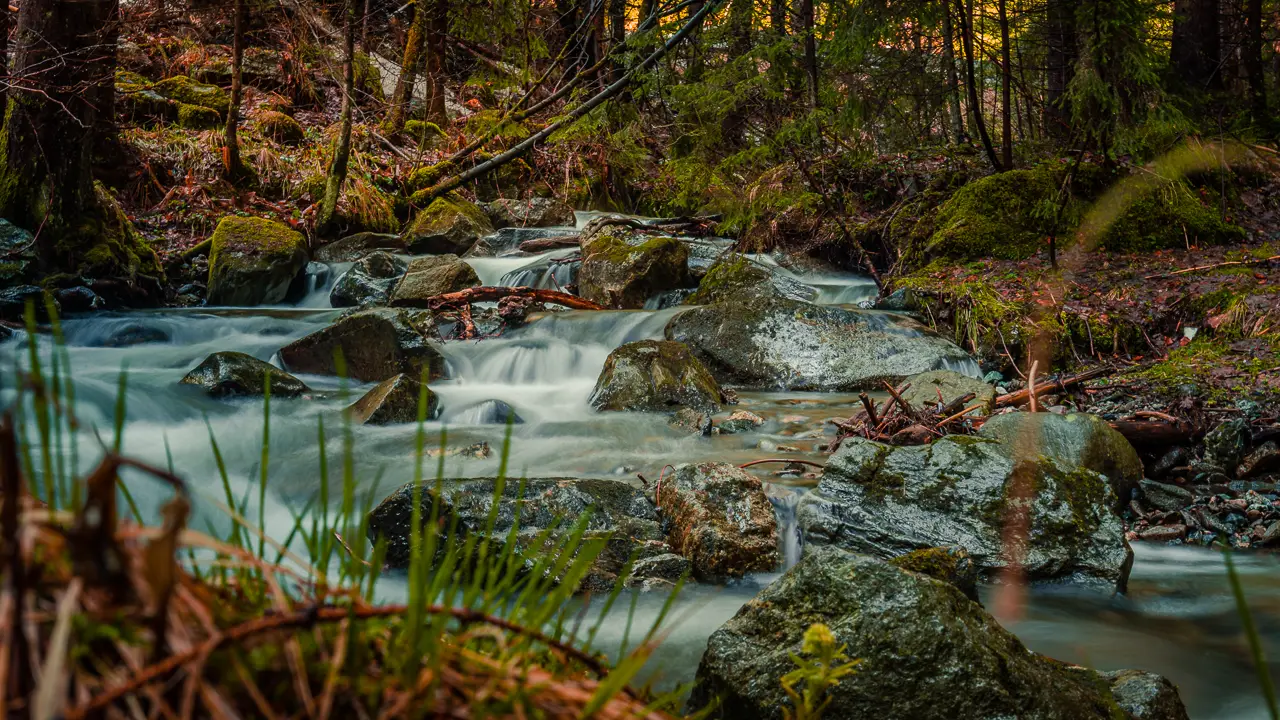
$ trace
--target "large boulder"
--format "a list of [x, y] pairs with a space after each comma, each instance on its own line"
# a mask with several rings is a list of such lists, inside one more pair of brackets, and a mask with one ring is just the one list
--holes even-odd
[[34, 279], [31, 272], [37, 262], [37, 253], [34, 237], [31, 233], [14, 225], [6, 219], [0, 219], [0, 287], [15, 285], [24, 280]]
[[303, 235], [278, 222], [262, 218], [230, 216], [221, 220], [212, 237], [209, 259], [208, 304], [248, 306], [279, 303], [285, 300], [294, 281], [305, 269], [308, 262], [307, 244]]
[[[586, 540], [605, 541], [605, 546], [578, 587], [584, 591], [605, 591], [614, 585], [627, 560], [635, 553], [639, 562], [661, 558], [665, 561], [644, 563], [652, 574], [646, 577], [633, 576], [633, 580], [664, 580], [673, 583], [684, 571], [688, 563], [666, 562], [672, 551], [664, 539], [655, 508], [640, 489], [620, 480], [596, 479], [538, 478], [506, 481], [499, 496], [496, 479], [445, 481], [440, 502], [440, 527], [449, 528], [456, 520], [459, 547], [472, 535], [483, 537], [496, 498], [497, 508], [490, 542], [498, 546], [489, 551], [501, 553], [518, 515], [517, 550], [526, 555], [525, 569], [533, 568], [540, 554], [558, 548], [578, 520], [586, 518]], [[408, 566], [414, 489], [410, 482], [382, 501], [369, 515], [368, 534], [373, 543], [381, 536], [387, 539], [386, 563], [397, 568]], [[428, 488], [421, 492], [424, 523], [429, 515], [434, 489]], [[548, 529], [551, 548], [543, 548], [537, 542]], [[443, 550], [443, 539], [437, 545]]]
[[496, 229], [511, 227], [530, 227], [535, 228], [565, 226], [572, 226], [576, 223], [573, 209], [558, 200], [551, 198], [534, 197], [526, 200], [501, 198], [480, 205]]
[[478, 206], [454, 193], [437, 199], [421, 211], [405, 231], [403, 238], [408, 251], [413, 254], [437, 254], [450, 253], [461, 255], [467, 252], [480, 237], [492, 233], [494, 229], [488, 218]]
[[1035, 582], [1073, 582], [1110, 591], [1124, 591], [1133, 559], [1120, 518], [1111, 510], [1116, 499], [1104, 475], [1042, 456], [1015, 458], [1008, 447], [988, 439], [948, 436], [926, 446], [892, 447], [858, 437], [848, 438], [828, 463], [817, 488], [799, 501], [796, 519], [807, 544], [832, 545], [889, 559], [919, 549], [943, 546], [963, 546], [985, 578], [991, 579], [1012, 561], [1004, 534], [1012, 512], [1025, 507], [1029, 529], [1022, 547], [1021, 564], [1028, 580]]
[[585, 237], [582, 244], [582, 262], [577, 279], [580, 296], [609, 307], [627, 309], [643, 308], [647, 300], [663, 292], [689, 286], [688, 251], [684, 244], [672, 237], [654, 237], [633, 233], [620, 226], [608, 225]]
[[399, 235], [370, 232], [360, 232], [340, 239], [322, 246], [315, 251], [315, 260], [327, 263], [352, 262], [357, 261], [375, 251], [382, 250], [393, 253], [403, 253], [407, 251], [404, 241]]
[[724, 400], [724, 394], [716, 380], [699, 360], [683, 344], [667, 341], [646, 340], [623, 345], [609, 355], [590, 399], [592, 406], [604, 411], [673, 411], [683, 407], [699, 409], [717, 409]]
[[979, 379], [973, 378], [951, 370], [936, 370], [909, 377], [904, 382], [910, 385], [902, 394], [903, 399], [913, 407], [918, 408], [927, 406], [932, 408], [939, 404], [939, 396], [943, 407], [971, 393], [977, 397], [965, 404], [969, 407], [975, 403], [981, 403], [988, 413], [993, 406], [996, 396], [995, 388]]
[[688, 310], [671, 319], [666, 329], [666, 339], [685, 343], [722, 383], [732, 383], [749, 390], [848, 391], [882, 387], [882, 380], [896, 383], [905, 377], [932, 370], [973, 365], [971, 357], [953, 343], [930, 332], [912, 321], [846, 308], [817, 305], [768, 295], [748, 301], [733, 299]]
[[425, 307], [429, 298], [481, 285], [479, 277], [471, 265], [460, 260], [455, 254], [440, 255], [416, 258], [410, 263], [404, 278], [400, 281], [391, 298], [391, 305], [409, 307]]
[[[16, 322], [24, 321], [26, 309], [31, 304], [37, 320], [43, 321], [48, 320], [47, 302], [50, 297], [42, 287], [32, 285], [20, 285], [12, 287], [0, 288], [0, 319]], [[54, 299], [54, 312], [61, 310]]]
[[697, 287], [697, 291], [684, 301], [687, 305], [703, 305], [736, 299], [766, 296], [776, 296], [799, 301], [812, 301], [818, 293], [811, 287], [799, 282], [775, 267], [771, 267], [740, 254], [729, 254], [719, 258], [706, 270]]
[[363, 382], [380, 382], [403, 373], [419, 379], [425, 374], [430, 381], [444, 374], [444, 359], [404, 310], [380, 308], [358, 312], [343, 318], [330, 326], [291, 343], [280, 350], [280, 357], [284, 365], [293, 372], [326, 375], [338, 375], [336, 353], [341, 352], [347, 376]]
[[729, 463], [700, 463], [680, 466], [662, 482], [657, 495], [660, 509], [668, 525], [668, 541], [674, 550], [691, 561], [694, 575], [704, 581], [719, 581], [753, 572], [773, 572], [780, 563], [777, 519], [772, 504], [764, 492], [760, 479]]
[[267, 379], [270, 378], [270, 392], [273, 397], [295, 397], [309, 391], [308, 387], [294, 376], [254, 357], [240, 352], [219, 352], [210, 355], [198, 366], [181, 379], [181, 384], [199, 386], [211, 397], [260, 396], [265, 394]]
[[1081, 413], [1062, 415], [1054, 413], [1009, 413], [988, 419], [980, 432], [981, 436], [997, 440], [1009, 447], [1017, 458], [1051, 457], [1066, 467], [1078, 467], [1094, 471], [1107, 477], [1116, 498], [1115, 508], [1118, 513], [1124, 510], [1144, 476], [1144, 466], [1136, 451], [1126, 438], [1099, 417]]
[[363, 307], [385, 305], [389, 303], [391, 293], [406, 271], [406, 263], [398, 258], [385, 252], [376, 251], [358, 261], [336, 281], [330, 293], [330, 303], [332, 307]]
[[[401, 374], [384, 381], [373, 388], [347, 409], [348, 414], [357, 423], [369, 425], [380, 425], [412, 423], [417, 421], [420, 401], [425, 388], [417, 377]], [[428, 389], [426, 395], [425, 419], [431, 418], [438, 403], [436, 396]]]
[[[1033, 653], [986, 612], [951, 585], [868, 557], [829, 548], [812, 548], [798, 564], [754, 598], [709, 638], [687, 709], [699, 710], [720, 699], [712, 717], [740, 720], [779, 720], [794, 709], [779, 679], [797, 668], [794, 658], [813, 654], [815, 640], [844, 647], [848, 656], [860, 661], [854, 672], [829, 689], [824, 717], [933, 720], [1017, 718], [1021, 720], [1087, 720], [1140, 717], [1156, 720], [1181, 720], [1186, 714], [1178, 701], [1164, 714], [1131, 716], [1113, 693], [1110, 678]], [[829, 638], [815, 632], [806, 644], [806, 632], [816, 622], [828, 627]]]

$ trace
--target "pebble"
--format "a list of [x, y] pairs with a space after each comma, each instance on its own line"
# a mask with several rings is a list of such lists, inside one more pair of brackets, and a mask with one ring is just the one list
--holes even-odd
[[1138, 537], [1143, 540], [1159, 542], [1170, 542], [1183, 539], [1187, 532], [1187, 526], [1179, 524], [1178, 525], [1158, 526], [1147, 529], [1138, 533]]

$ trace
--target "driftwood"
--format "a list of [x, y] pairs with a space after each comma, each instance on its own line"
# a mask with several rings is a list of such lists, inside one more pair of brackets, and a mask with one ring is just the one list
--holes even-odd
[[530, 240], [520, 243], [519, 250], [523, 252], [535, 253], [567, 248], [579, 247], [582, 235], [569, 235], [565, 236], [542, 238], [534, 240]]
[[560, 305], [568, 308], [580, 310], [603, 310], [608, 309], [598, 303], [565, 293], [551, 290], [525, 287], [507, 287], [481, 286], [436, 296], [417, 301], [405, 303], [406, 306], [424, 308], [435, 311], [468, 307], [475, 302], [495, 302], [509, 297], [524, 298], [537, 302]]
[[[1107, 367], [1100, 367], [1080, 374], [1037, 385], [1034, 390], [1037, 398], [1046, 394], [1062, 391], [1073, 386], [1114, 373], [1115, 369]], [[996, 400], [995, 404], [997, 408], [1010, 407], [1016, 407], [1029, 402], [1031, 398], [1031, 389], [1027, 388], [1019, 391], [1000, 396]]]
[[1189, 422], [1179, 420], [1174, 422], [1143, 420], [1110, 421], [1111, 427], [1121, 434], [1132, 444], [1139, 447], [1165, 447], [1192, 443], [1204, 434], [1202, 430]]

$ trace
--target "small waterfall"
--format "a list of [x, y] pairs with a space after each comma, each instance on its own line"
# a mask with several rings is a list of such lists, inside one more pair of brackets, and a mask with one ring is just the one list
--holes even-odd
[[803, 548], [803, 538], [797, 521], [797, 507], [804, 494], [798, 490], [784, 493], [770, 493], [769, 496], [774, 508], [777, 519], [779, 538], [779, 549], [784, 571], [789, 569], [799, 562]]

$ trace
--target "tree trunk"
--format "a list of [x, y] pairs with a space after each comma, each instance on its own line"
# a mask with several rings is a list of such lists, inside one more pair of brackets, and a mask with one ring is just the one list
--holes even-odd
[[426, 70], [428, 82], [427, 115], [429, 120], [438, 124], [447, 123], [445, 84], [445, 63], [448, 26], [449, 0], [430, 0], [431, 4], [426, 62]]
[[[626, 20], [627, 4], [626, 0], [609, 0], [609, 50], [611, 51], [620, 46], [626, 40]], [[614, 61], [610, 70], [610, 81], [616, 81], [625, 70], [620, 58]]]
[[246, 9], [244, 0], [235, 0], [233, 7], [233, 42], [231, 98], [227, 113], [224, 137], [224, 177], [233, 184], [243, 178], [244, 173], [238, 140], [238, 127], [243, 94], [242, 75], [243, 57], [245, 40], [244, 31]]
[[[701, 44], [702, 28], [696, 28], [690, 36], [689, 47], [689, 59], [686, 76], [687, 81], [691, 83], [699, 82], [702, 78], [704, 66]], [[702, 0], [696, 0], [689, 5], [688, 12], [691, 17], [701, 11], [705, 4]]]
[[360, 49], [366, 54], [370, 54], [371, 50], [369, 46], [369, 20], [371, 12], [371, 4], [372, 0], [364, 0], [361, 27]]
[[317, 233], [323, 233], [329, 229], [336, 213], [337, 203], [347, 176], [351, 144], [355, 89], [355, 57], [356, 18], [355, 3], [360, 0], [347, 0], [345, 9], [346, 21], [344, 44], [344, 73], [343, 100], [340, 113], [340, 134], [334, 156], [328, 172], [325, 191], [321, 204], [317, 221]]
[[808, 97], [810, 107], [816, 108], [818, 104], [818, 67], [816, 55], [815, 18], [814, 0], [800, 0], [800, 11], [803, 30], [804, 52], [804, 66], [807, 79]]
[[951, 17], [952, 11], [949, 0], [944, 0], [942, 19], [942, 58], [947, 86], [947, 101], [952, 139], [958, 144], [966, 142], [968, 138], [965, 132], [960, 95], [959, 80], [956, 68], [954, 52], [954, 42], [955, 36]]
[[788, 34], [787, 25], [787, 18], [789, 10], [787, 0], [770, 0], [770, 25], [772, 30], [776, 37], [784, 37]]
[[985, 151], [994, 169], [999, 173], [1003, 169], [986, 128], [977, 86], [975, 60], [973, 22], [971, 6], [967, 8], [962, 4], [962, 0], [956, 0], [958, 7], [961, 11], [961, 30], [965, 60], [970, 110], [975, 129], [981, 141]]
[[[752, 37], [751, 32], [753, 21], [754, 0], [731, 0], [729, 14], [729, 63], [750, 54], [752, 46]], [[742, 101], [735, 101], [733, 109], [726, 114], [723, 126], [723, 136], [727, 144], [733, 147], [740, 147], [744, 141], [746, 118]]]
[[1070, 121], [1071, 111], [1066, 93], [1074, 76], [1078, 57], [1075, 3], [1071, 0], [1048, 0], [1046, 11], [1047, 40], [1046, 47], [1047, 70], [1045, 107], [1043, 113], [1043, 122], [1046, 136], [1065, 142], [1070, 134]]
[[1267, 125], [1270, 121], [1267, 111], [1265, 80], [1262, 55], [1263, 39], [1262, 27], [1263, 17], [1262, 0], [1247, 0], [1245, 19], [1246, 27], [1246, 36], [1243, 51], [1245, 68], [1250, 90], [1251, 110], [1256, 124]]
[[428, 29], [429, 13], [428, 4], [432, 0], [415, 0], [413, 20], [407, 35], [399, 73], [391, 101], [389, 114], [385, 126], [386, 131], [394, 133], [400, 132], [403, 128], [411, 106], [417, 79], [416, 75], [420, 57], [424, 50]]
[[1177, 80], [1186, 88], [1196, 90], [1212, 90], [1221, 88], [1222, 78], [1219, 68], [1221, 61], [1220, 18], [1219, 0], [1175, 0], [1171, 52], [1171, 63]]
[[1004, 170], [1013, 169], [1013, 141], [1012, 118], [1013, 107], [1012, 96], [1012, 66], [1010, 32], [1007, 8], [1007, 0], [998, 0], [997, 5], [1002, 47], [1002, 161]]

